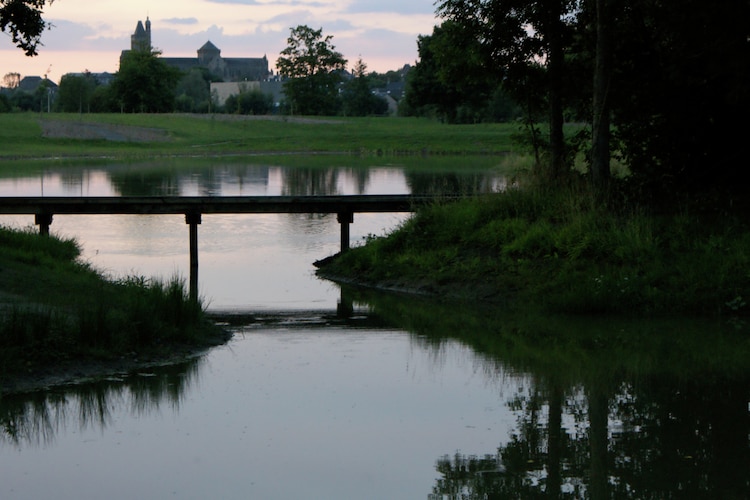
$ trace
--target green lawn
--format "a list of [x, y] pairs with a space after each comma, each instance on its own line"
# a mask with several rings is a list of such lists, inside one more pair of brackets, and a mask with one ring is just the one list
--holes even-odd
[[[518, 125], [511, 124], [448, 125], [425, 119], [411, 118], [379, 118], [249, 117], [222, 115], [138, 114], [68, 114], [0, 113], [0, 142], [3, 146], [0, 159], [25, 159], [55, 157], [113, 156], [120, 158], [133, 158], [172, 155], [249, 154], [284, 152], [341, 152], [371, 154], [498, 154], [512, 151], [511, 135], [518, 131]], [[44, 119], [63, 123], [63, 127], [73, 131], [80, 123], [152, 128], [166, 133], [167, 141], [139, 142], [43, 137], [40, 124]]]

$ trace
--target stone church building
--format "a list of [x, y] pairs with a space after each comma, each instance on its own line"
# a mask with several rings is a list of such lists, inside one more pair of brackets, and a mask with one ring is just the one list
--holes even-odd
[[[221, 56], [221, 51], [211, 41], [207, 41], [202, 47], [197, 50], [197, 57], [161, 57], [160, 59], [170, 66], [174, 67], [184, 72], [188, 72], [193, 68], [206, 68], [212, 73], [226, 82], [259, 81], [268, 80], [271, 74], [268, 68], [268, 61], [265, 55], [261, 58], [226, 58]], [[151, 50], [151, 21], [147, 18], [145, 23], [138, 21], [135, 31], [131, 36], [131, 50]], [[129, 51], [123, 51], [123, 55]]]

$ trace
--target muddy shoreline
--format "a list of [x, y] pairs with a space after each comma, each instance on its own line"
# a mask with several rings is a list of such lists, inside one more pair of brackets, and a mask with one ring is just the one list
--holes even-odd
[[74, 359], [31, 368], [26, 371], [0, 376], [0, 397], [13, 394], [36, 392], [61, 386], [81, 384], [108, 377], [121, 376], [155, 367], [175, 364], [205, 355], [210, 349], [227, 343], [233, 337], [229, 331], [222, 331], [203, 341], [195, 344], [172, 344], [161, 346], [152, 352], [142, 353], [133, 352], [115, 359]]

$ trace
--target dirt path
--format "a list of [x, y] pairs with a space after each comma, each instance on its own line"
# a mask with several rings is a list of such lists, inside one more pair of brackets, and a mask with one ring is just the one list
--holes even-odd
[[[101, 139], [116, 142], [166, 142], [171, 140], [166, 130], [155, 128], [79, 121], [63, 120], [41, 119], [42, 136], [46, 138], [58, 138], [88, 140]], [[339, 120], [275, 115], [235, 115], [217, 114], [211, 115], [195, 114], [190, 117], [230, 122], [237, 121], [250, 121], [263, 120], [316, 125], [333, 125], [345, 123]]]
[[117, 142], [163, 142], [171, 140], [166, 131], [162, 129], [112, 124], [92, 123], [62, 120], [40, 120], [40, 125], [42, 129], [42, 136], [46, 138], [91, 139], [102, 139]]

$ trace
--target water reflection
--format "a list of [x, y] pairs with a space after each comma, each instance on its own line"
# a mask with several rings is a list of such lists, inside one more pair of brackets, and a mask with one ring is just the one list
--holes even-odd
[[385, 295], [351, 291], [387, 322], [419, 334], [418, 338], [435, 349], [450, 339], [458, 339], [485, 357], [485, 370], [502, 369], [530, 373], [532, 385], [519, 389], [505, 402], [519, 417], [511, 436], [498, 436], [499, 447], [482, 456], [451, 453], [437, 458], [436, 469], [440, 475], [432, 489], [431, 498], [681, 498], [750, 498], [750, 411], [750, 339], [745, 328], [714, 322], [667, 320], [640, 321], [597, 319], [514, 317], [498, 308], [450, 307]]
[[162, 159], [142, 162], [95, 165], [34, 168], [23, 164], [0, 172], [0, 196], [164, 196], [311, 195], [361, 194], [475, 194], [501, 189], [505, 181], [496, 157], [474, 157], [470, 160], [457, 158], [439, 158], [429, 159], [405, 157], [389, 163], [379, 159], [326, 155], [259, 158], [196, 158]]
[[133, 416], [138, 417], [158, 411], [166, 405], [176, 412], [192, 384], [197, 380], [203, 358], [196, 357], [177, 364], [147, 368], [131, 374], [115, 376], [79, 384], [61, 386], [50, 389], [21, 394], [0, 395], [0, 443], [10, 444], [18, 448], [52, 445], [57, 434], [77, 430], [94, 429], [105, 430], [112, 422], [112, 415], [116, 409], [127, 407]]
[[[389, 464], [382, 478], [399, 471], [420, 478], [405, 497], [455, 498], [747, 498], [750, 493], [749, 467], [750, 338], [745, 331], [719, 322], [558, 318], [512, 315], [497, 307], [458, 306], [344, 289], [337, 310], [271, 314], [253, 311], [221, 317], [248, 339], [213, 353], [214, 364], [198, 359], [181, 365], [89, 384], [2, 398], [0, 402], [0, 443], [20, 450], [53, 443], [58, 435], [76, 433], [76, 429], [129, 430], [151, 436], [166, 432], [172, 422], [159, 423], [150, 433], [140, 417], [167, 408], [180, 413], [179, 426], [162, 439], [191, 456], [209, 453], [219, 469], [232, 469], [235, 480], [221, 484], [234, 492], [252, 486], [242, 479], [249, 469], [257, 470], [252, 485], [266, 492], [278, 487], [293, 456], [297, 474], [318, 478], [311, 497], [352, 498], [351, 491], [365, 488], [380, 498], [400, 497], [384, 482], [343, 480], [333, 467], [329, 477], [313, 464], [356, 458], [346, 469], [365, 479], [376, 469], [356, 469], [366, 455], [372, 464]], [[133, 449], [147, 454], [164, 445], [133, 437]], [[341, 485], [348, 495], [324, 495], [329, 484]], [[408, 341], [410, 356], [394, 347], [401, 339]], [[182, 483], [185, 473], [177, 466], [170, 480]], [[106, 452], [116, 436], [90, 452]], [[201, 390], [191, 387], [203, 371]], [[289, 483], [283, 491], [305, 489]], [[128, 411], [134, 423], [122, 422]]]

